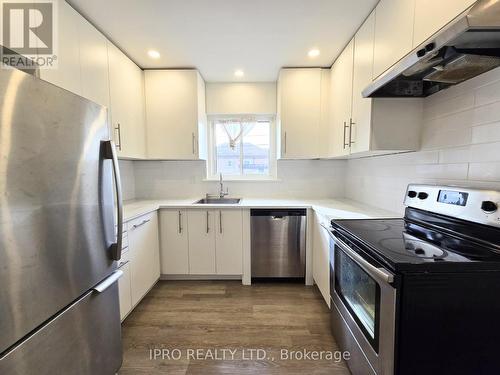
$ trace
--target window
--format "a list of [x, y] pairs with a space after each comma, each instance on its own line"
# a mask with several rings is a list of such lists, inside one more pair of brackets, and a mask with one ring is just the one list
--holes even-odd
[[210, 128], [210, 154], [208, 166], [208, 178], [217, 178], [221, 172], [225, 177], [236, 179], [265, 179], [274, 178], [276, 174], [276, 162], [274, 128], [273, 118], [240, 117], [242, 118], [212, 118]]

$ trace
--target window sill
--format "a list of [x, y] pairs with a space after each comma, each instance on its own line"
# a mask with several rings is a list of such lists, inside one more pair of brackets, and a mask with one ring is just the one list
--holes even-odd
[[[258, 178], [245, 178], [231, 177], [225, 178], [224, 176], [223, 181], [224, 182], [280, 182], [283, 180], [274, 177]], [[218, 177], [213, 177], [215, 178], [206, 178], [201, 181], [205, 182], [218, 182], [220, 181]]]

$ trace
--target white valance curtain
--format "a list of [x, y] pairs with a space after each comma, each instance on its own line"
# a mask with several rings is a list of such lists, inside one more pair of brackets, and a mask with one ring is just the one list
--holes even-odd
[[216, 122], [222, 125], [227, 135], [230, 148], [234, 150], [243, 137], [245, 135], [249, 133], [255, 125], [257, 119], [250, 117], [244, 117], [246, 118], [232, 119], [221, 119]]

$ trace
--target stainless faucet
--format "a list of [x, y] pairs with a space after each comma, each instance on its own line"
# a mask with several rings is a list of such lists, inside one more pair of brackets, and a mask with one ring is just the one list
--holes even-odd
[[229, 193], [228, 189], [227, 187], [225, 192], [224, 189], [223, 178], [222, 173], [220, 173], [220, 177], [219, 181], [220, 187], [219, 196], [221, 199], [228, 195]]
[[218, 198], [222, 199], [226, 196], [229, 195], [229, 191], [227, 187], [225, 191], [224, 190], [224, 186], [222, 173], [220, 173], [219, 181], [220, 187], [219, 193], [218, 195], [214, 194], [213, 195], [208, 193], [206, 195], [206, 199]]

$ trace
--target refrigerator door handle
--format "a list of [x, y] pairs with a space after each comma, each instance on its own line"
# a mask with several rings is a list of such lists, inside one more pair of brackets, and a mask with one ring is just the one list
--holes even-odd
[[112, 274], [100, 283], [95, 286], [92, 290], [99, 293], [102, 293], [122, 277], [123, 273], [123, 271], [119, 270], [115, 270]]
[[110, 250], [111, 254], [113, 260], [119, 261], [121, 258], [122, 245], [123, 229], [123, 209], [122, 194], [121, 179], [119, 169], [118, 159], [115, 145], [113, 141], [109, 140], [110, 141], [106, 141], [106, 153], [105, 157], [112, 160], [113, 167], [117, 204], [116, 206], [117, 210], [117, 241], [110, 246]]

